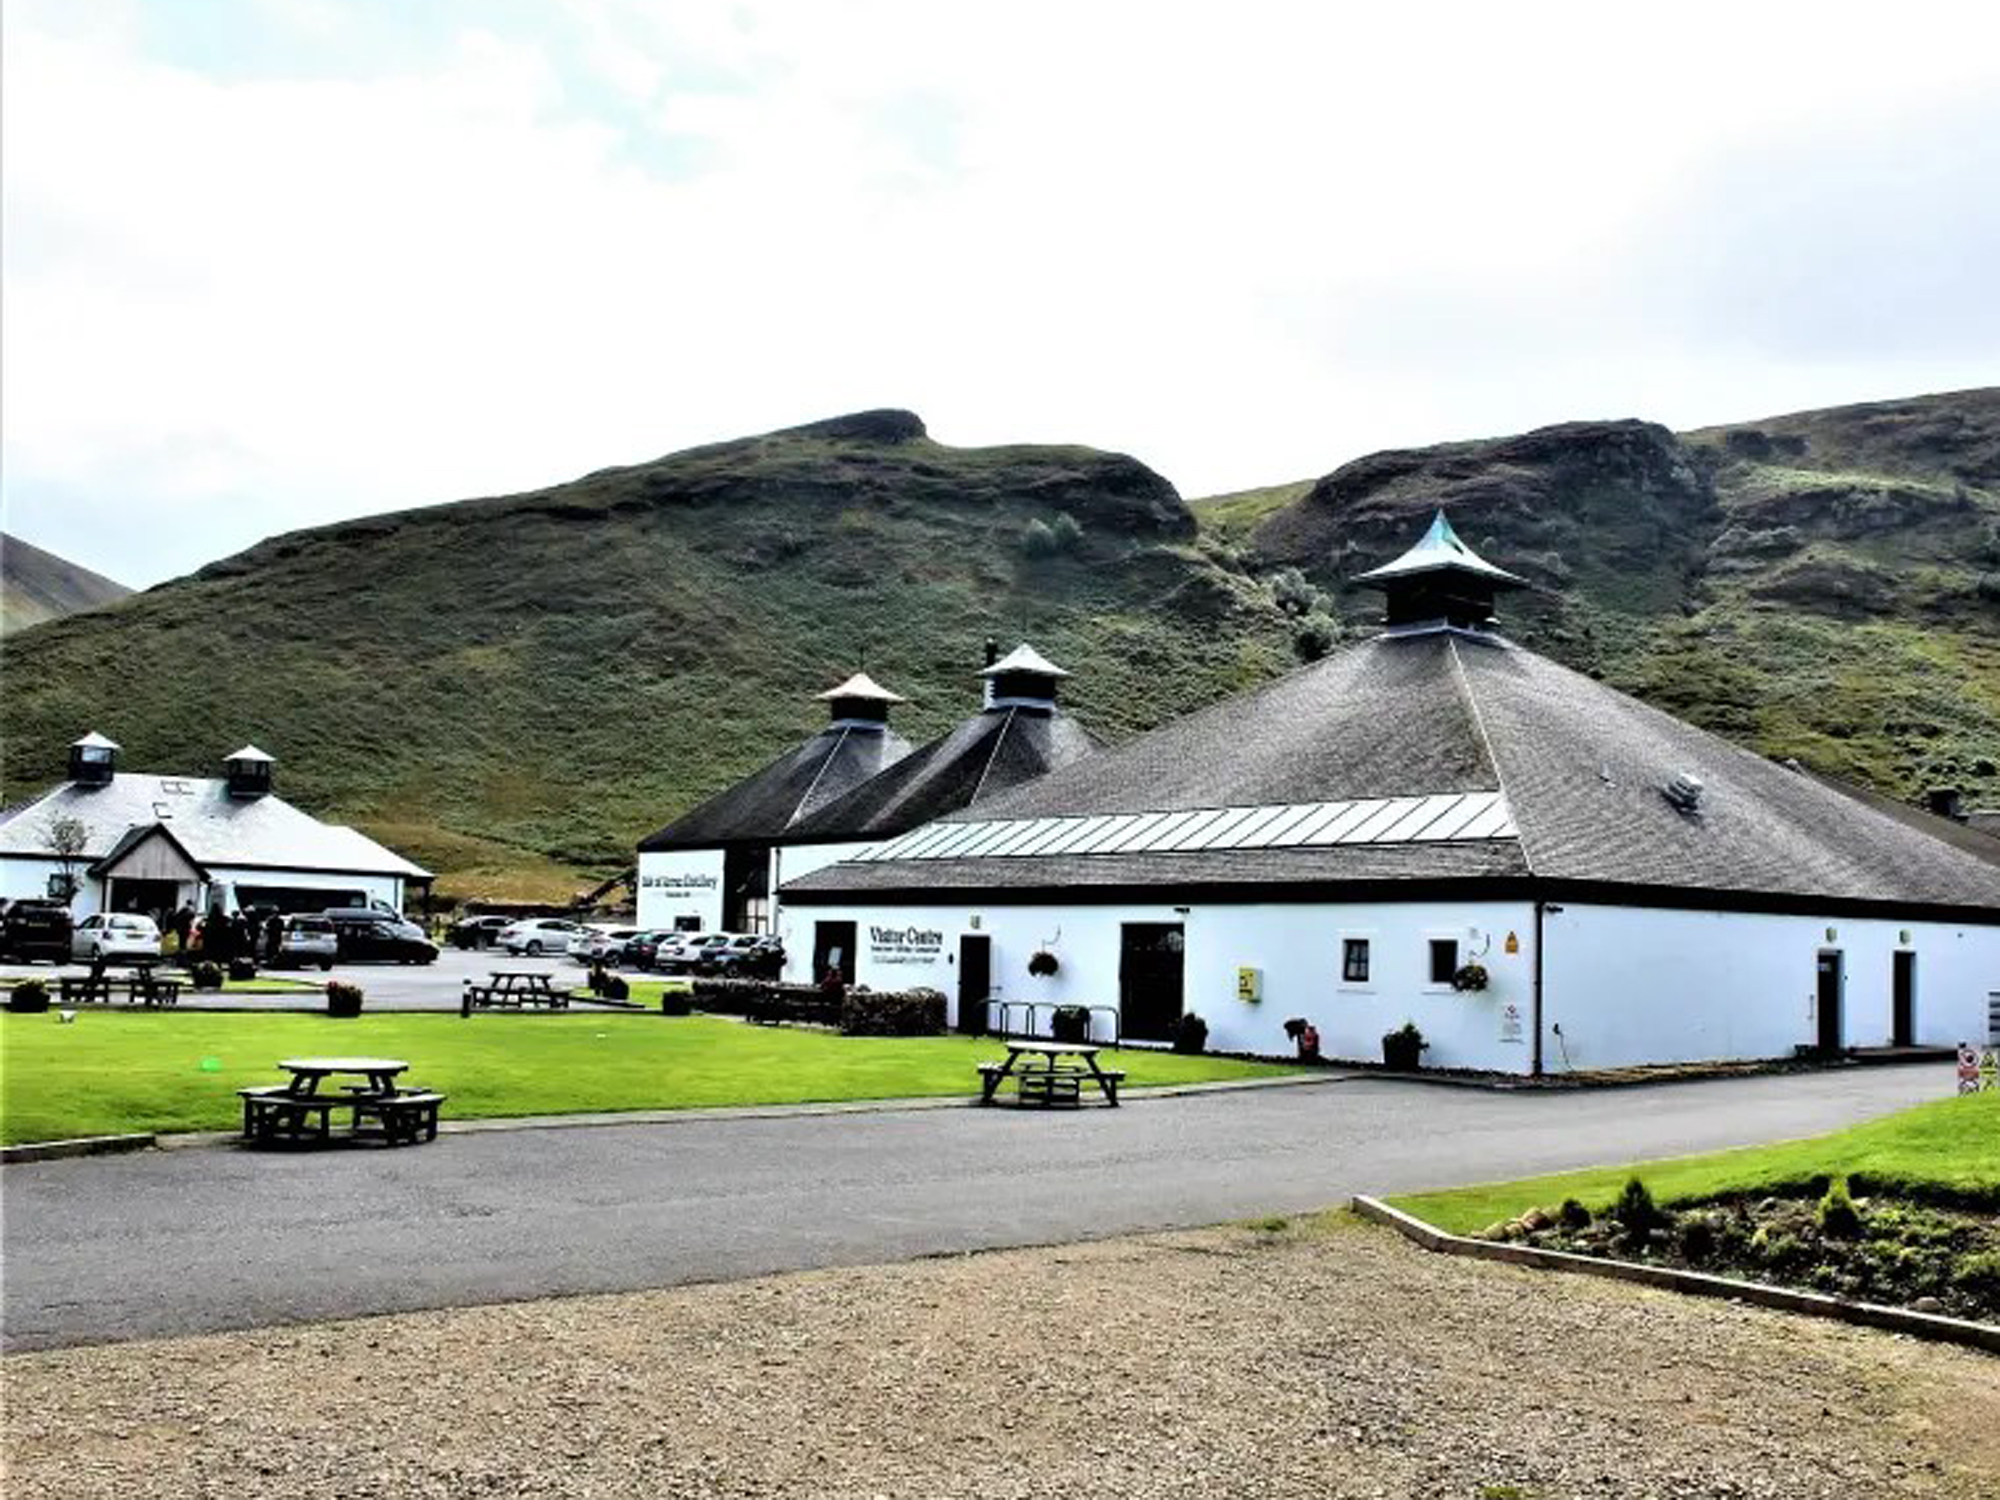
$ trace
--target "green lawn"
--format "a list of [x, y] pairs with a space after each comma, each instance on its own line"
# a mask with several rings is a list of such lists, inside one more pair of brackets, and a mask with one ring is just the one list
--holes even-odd
[[[241, 1120], [237, 1087], [282, 1081], [278, 1059], [306, 1055], [374, 1055], [410, 1060], [408, 1079], [449, 1093], [448, 1118], [973, 1094], [976, 1061], [1005, 1055], [994, 1041], [955, 1036], [911, 1039], [850, 1038], [819, 1030], [756, 1027], [708, 1017], [666, 1018], [656, 1013], [597, 1012], [523, 1015], [383, 1014], [338, 1021], [310, 1013], [236, 1014], [113, 1010], [82, 1012], [73, 1024], [59, 1025], [55, 1014], [0, 1014], [0, 1140], [10, 1143], [122, 1132], [230, 1128]], [[1293, 1069], [1220, 1058], [1127, 1050], [1116, 1055], [1129, 1086], [1254, 1077]]]
[[1553, 1208], [1572, 1196], [1594, 1211], [1608, 1206], [1631, 1177], [1639, 1175], [1663, 1206], [1730, 1192], [1767, 1192], [1834, 1175], [1861, 1177], [1880, 1187], [1905, 1183], [2000, 1204], [2000, 1093], [1942, 1099], [1829, 1135], [1704, 1155], [1665, 1159], [1393, 1198], [1391, 1203], [1441, 1228], [1458, 1233], [1472, 1233], [1538, 1206]]

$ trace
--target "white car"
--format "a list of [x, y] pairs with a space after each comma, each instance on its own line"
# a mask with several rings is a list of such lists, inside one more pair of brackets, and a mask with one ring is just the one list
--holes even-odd
[[162, 952], [161, 931], [152, 919], [141, 915], [121, 913], [100, 913], [88, 917], [74, 928], [71, 939], [71, 955], [74, 960], [91, 961], [131, 958], [159, 959]]
[[562, 919], [542, 918], [521, 921], [502, 930], [498, 938], [498, 944], [511, 954], [533, 956], [567, 951], [570, 942], [585, 931], [579, 924]]
[[624, 955], [624, 945], [639, 933], [640, 929], [629, 927], [589, 928], [571, 940], [567, 947], [568, 957], [583, 965], [602, 961], [614, 964], [622, 962]]

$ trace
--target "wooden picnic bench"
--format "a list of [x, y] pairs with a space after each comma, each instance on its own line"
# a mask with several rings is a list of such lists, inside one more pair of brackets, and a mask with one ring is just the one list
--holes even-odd
[[[1081, 1106], [1083, 1082], [1094, 1083], [1110, 1107], [1118, 1107], [1118, 1088], [1126, 1076], [1123, 1070], [1102, 1069], [1097, 1062], [1098, 1049], [1095, 1045], [1016, 1040], [1008, 1042], [1009, 1056], [1005, 1062], [989, 1061], [977, 1064], [982, 1084], [981, 1105], [991, 1104], [1002, 1083], [1011, 1078], [1015, 1083], [1017, 1100], [1023, 1104]], [[1075, 1063], [1062, 1061], [1070, 1056], [1081, 1060]]]
[[[293, 1077], [289, 1084], [248, 1087], [237, 1091], [244, 1104], [244, 1140], [256, 1144], [326, 1144], [335, 1139], [332, 1128], [333, 1111], [344, 1108], [350, 1112], [349, 1140], [377, 1138], [392, 1146], [432, 1141], [437, 1137], [440, 1106], [448, 1096], [438, 1091], [397, 1086], [396, 1079], [408, 1066], [399, 1060], [364, 1058], [312, 1058], [280, 1063]], [[320, 1084], [336, 1075], [360, 1075], [366, 1082], [342, 1085], [340, 1092], [321, 1092]], [[380, 1129], [364, 1132], [364, 1121], [372, 1119]]]
[[469, 1017], [475, 1009], [520, 1009], [531, 1006], [565, 1010], [569, 1004], [569, 994], [554, 987], [547, 971], [491, 971], [488, 984], [479, 984], [469, 978], [463, 983], [461, 1017]]
[[114, 979], [110, 974], [95, 970], [84, 976], [59, 976], [57, 982], [61, 1004], [112, 1003], [114, 987], [123, 987], [127, 1003], [143, 1003], [148, 1007], [176, 1005], [182, 985], [180, 980], [161, 978], [150, 968], [140, 968], [121, 979]]

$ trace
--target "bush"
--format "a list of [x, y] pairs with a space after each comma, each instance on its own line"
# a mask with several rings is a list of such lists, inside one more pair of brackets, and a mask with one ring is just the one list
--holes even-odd
[[1658, 1208], [1645, 1184], [1638, 1177], [1632, 1177], [1628, 1182], [1611, 1210], [1611, 1216], [1630, 1239], [1639, 1240], [1653, 1229], [1665, 1227], [1667, 1220]]
[[1197, 1054], [1205, 1051], [1208, 1035], [1208, 1025], [1198, 1014], [1188, 1013], [1183, 1015], [1176, 1026], [1171, 1049], [1178, 1053]]
[[1861, 1217], [1852, 1200], [1846, 1179], [1837, 1177], [1831, 1180], [1818, 1206], [1818, 1219], [1822, 1232], [1833, 1238], [1856, 1239], [1861, 1236], [1863, 1228]]
[[190, 985], [197, 991], [216, 991], [222, 989], [224, 982], [224, 975], [221, 966], [211, 960], [202, 960], [194, 963], [190, 969]]
[[1050, 1029], [1051, 1038], [1058, 1042], [1079, 1043], [1088, 1041], [1090, 1029], [1090, 1016], [1087, 1008], [1080, 1005], [1057, 1006], [1051, 1016]]
[[339, 1018], [353, 1018], [360, 1016], [363, 1005], [364, 993], [359, 986], [339, 981], [329, 981], [326, 986], [328, 1016]]
[[599, 986], [599, 993], [602, 998], [621, 1001], [629, 998], [630, 990], [628, 981], [622, 976], [613, 974], [604, 977]]
[[1323, 615], [1316, 615], [1305, 620], [1295, 632], [1292, 643], [1294, 654], [1301, 662], [1309, 663], [1323, 659], [1333, 650], [1338, 641], [1338, 627], [1331, 618]]
[[1559, 1223], [1567, 1230], [1576, 1231], [1588, 1228], [1592, 1221], [1592, 1216], [1588, 1208], [1575, 1198], [1571, 1197], [1564, 1200], [1558, 1212]]
[[1083, 528], [1073, 516], [1067, 513], [1060, 513], [1049, 528], [1058, 549], [1064, 552], [1074, 552], [1081, 545], [1084, 535]]
[[1323, 600], [1322, 592], [1314, 587], [1297, 567], [1288, 567], [1274, 574], [1271, 581], [1273, 599], [1280, 611], [1292, 617], [1301, 619], [1320, 610]]
[[7, 1010], [18, 1013], [44, 1013], [51, 1007], [46, 983], [38, 979], [27, 979], [13, 987], [7, 997]]
[[1052, 528], [1045, 522], [1037, 518], [1028, 520], [1023, 529], [1020, 544], [1022, 552], [1030, 558], [1046, 558], [1054, 556], [1059, 551], [1059, 544]]
[[1713, 1223], [1705, 1216], [1695, 1215], [1685, 1219], [1680, 1232], [1680, 1247], [1683, 1257], [1691, 1264], [1701, 1264], [1712, 1258], [1717, 1250], [1717, 1239]]
[[942, 1034], [945, 1030], [946, 1000], [942, 993], [927, 988], [904, 992], [848, 991], [841, 1002], [840, 1029], [844, 1034], [870, 1036], [917, 1036]]
[[661, 1014], [668, 1016], [688, 1016], [692, 1014], [693, 1006], [693, 996], [688, 990], [670, 990], [663, 991], [661, 999]]

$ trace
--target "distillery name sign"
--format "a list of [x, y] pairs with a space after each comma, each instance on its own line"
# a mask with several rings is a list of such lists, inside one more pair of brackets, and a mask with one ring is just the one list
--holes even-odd
[[712, 890], [718, 887], [718, 877], [711, 874], [690, 874], [686, 875], [654, 875], [641, 877], [641, 887], [678, 891]]
[[942, 953], [944, 937], [941, 931], [916, 927], [896, 928], [871, 925], [868, 930], [871, 960], [880, 964], [927, 964], [935, 961]]

